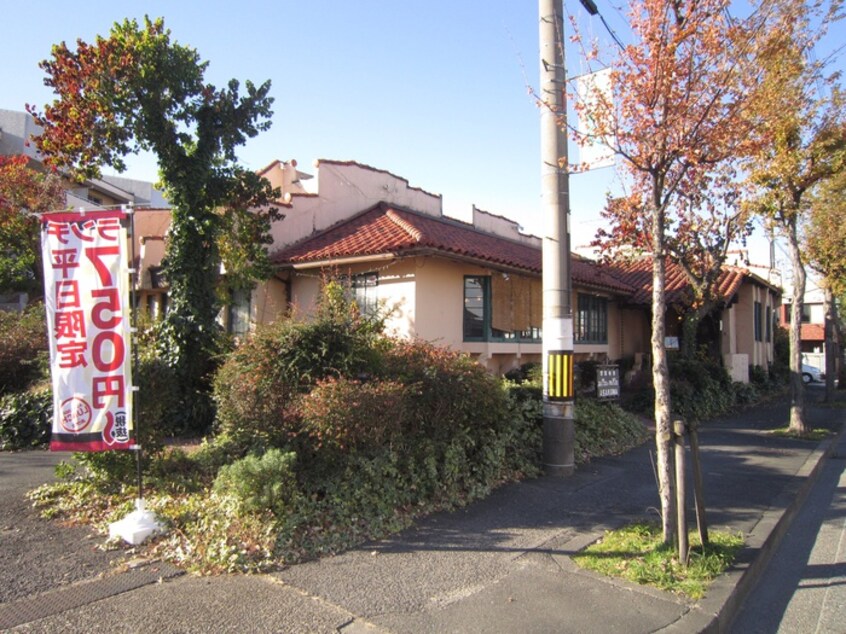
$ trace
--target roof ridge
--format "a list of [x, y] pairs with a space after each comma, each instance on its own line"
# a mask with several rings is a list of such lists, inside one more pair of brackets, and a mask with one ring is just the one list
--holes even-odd
[[409, 221], [402, 217], [402, 212], [394, 207], [388, 207], [385, 212], [386, 217], [408, 234], [417, 242], [419, 243], [423, 241], [424, 235], [423, 231], [416, 227]]

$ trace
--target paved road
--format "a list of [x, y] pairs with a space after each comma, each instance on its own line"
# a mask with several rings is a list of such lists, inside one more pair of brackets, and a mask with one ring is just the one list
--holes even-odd
[[[406, 531], [337, 555], [287, 568], [270, 575], [225, 575], [213, 578], [192, 577], [157, 561], [135, 568], [109, 563], [130, 555], [131, 548], [102, 553], [96, 546], [103, 538], [89, 538], [85, 530], [40, 521], [22, 496], [27, 484], [50, 478], [53, 457], [38, 451], [0, 457], [0, 557], [0, 587], [12, 590], [0, 599], [0, 627], [17, 632], [127, 632], [149, 634], [196, 632], [391, 632], [417, 634], [428, 632], [649, 633], [686, 634], [720, 626], [734, 614], [736, 588], [746, 589], [758, 575], [757, 557], [781, 538], [782, 517], [791, 517], [818, 476], [831, 446], [776, 437], [766, 432], [786, 420], [786, 404], [778, 400], [705, 425], [701, 433], [707, 504], [711, 526], [744, 532], [748, 543], [734, 568], [715, 581], [706, 597], [698, 602], [578, 569], [568, 556], [601, 536], [603, 530], [636, 518], [653, 517], [657, 500], [648, 444], [620, 456], [594, 461], [568, 479], [540, 478], [503, 486], [487, 498], [458, 511], [428, 516]], [[846, 411], [810, 407], [812, 424], [839, 429], [846, 420]]]
[[733, 624], [732, 631], [738, 634], [761, 633], [846, 633], [846, 436], [842, 436], [835, 450], [827, 460], [820, 477], [775, 554], [757, 587], [747, 599], [742, 610]]

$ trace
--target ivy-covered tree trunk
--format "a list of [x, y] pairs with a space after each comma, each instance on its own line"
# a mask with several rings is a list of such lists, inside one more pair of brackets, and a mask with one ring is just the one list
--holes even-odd
[[693, 359], [697, 351], [697, 343], [700, 324], [713, 307], [713, 302], [704, 303], [700, 303], [699, 307], [690, 309], [685, 313], [682, 324], [682, 338], [680, 348], [680, 355], [686, 359]]
[[239, 82], [232, 79], [222, 90], [204, 81], [207, 65], [195, 50], [172, 41], [162, 19], [145, 19], [142, 26], [132, 19], [114, 25], [109, 36], [88, 44], [80, 40], [74, 52], [63, 43], [53, 47], [52, 59], [40, 63], [49, 76], [45, 81], [59, 96], [41, 115], [30, 108], [44, 132], [35, 142], [52, 165], [69, 169], [72, 174], [98, 178], [102, 163], [121, 171], [126, 167], [123, 157], [143, 148], [155, 152], [166, 194], [173, 207], [163, 272], [170, 285], [171, 301], [158, 344], [162, 357], [176, 372], [182, 396], [182, 411], [173, 413], [179, 430], [205, 431], [211, 422], [210, 374], [216, 361], [218, 297], [221, 257], [226, 259], [229, 283], [236, 279], [242, 289], [269, 275], [270, 269], [266, 250], [271, 222], [281, 216], [271, 203], [278, 194], [264, 178], [238, 165], [235, 149], [270, 126], [271, 113], [270, 82], [257, 86], [247, 80], [243, 96]]
[[214, 222], [214, 214], [200, 213], [197, 208], [187, 209], [180, 206], [172, 209], [172, 221], [164, 267], [164, 272], [170, 286], [170, 307], [162, 325], [159, 348], [163, 358], [176, 371], [181, 393], [182, 410], [176, 418], [186, 427], [195, 431], [204, 431], [212, 422], [212, 409], [210, 397], [210, 382], [214, 359], [219, 349], [219, 338], [216, 318], [219, 308], [215, 289], [220, 272], [220, 261], [214, 231], [209, 224]]

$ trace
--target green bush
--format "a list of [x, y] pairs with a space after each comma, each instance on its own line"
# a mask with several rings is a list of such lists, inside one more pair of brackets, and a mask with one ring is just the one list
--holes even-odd
[[400, 440], [406, 416], [405, 386], [395, 381], [379, 380], [364, 382], [342, 377], [327, 379], [318, 383], [310, 392], [299, 399], [297, 410], [301, 417], [304, 431], [312, 437], [317, 448], [327, 447], [342, 450], [371, 450], [391, 445]]
[[48, 443], [51, 431], [53, 411], [52, 391], [48, 388], [6, 394], [0, 398], [0, 450], [15, 450], [35, 447]]
[[468, 356], [422, 341], [397, 340], [383, 354], [383, 376], [406, 385], [408, 424], [405, 433], [414, 436], [424, 436], [439, 441], [447, 440], [463, 428], [471, 428], [474, 433], [486, 429], [496, 429], [507, 420], [507, 399], [500, 381]]
[[219, 495], [229, 495], [237, 499], [241, 511], [245, 513], [256, 513], [268, 510], [278, 517], [282, 517], [296, 497], [297, 488], [294, 467], [296, 460], [296, 454], [292, 452], [284, 452], [278, 449], [270, 449], [261, 456], [250, 454], [239, 460], [221, 468], [212, 488]]
[[[754, 404], [760, 400], [760, 393], [758, 385], [754, 382], [746, 383], [735, 382], [733, 385], [734, 402], [738, 405], [744, 406]], [[761, 389], [766, 390], [769, 384], [767, 380]]]
[[687, 359], [679, 357], [670, 360], [671, 400], [673, 413], [688, 422], [696, 422], [716, 417], [729, 412], [734, 405], [734, 394], [730, 377], [723, 367], [707, 358]]
[[597, 361], [588, 359], [575, 364], [574, 388], [577, 393], [583, 393], [586, 391], [594, 391], [597, 379], [597, 368], [599, 364]]
[[542, 379], [542, 364], [533, 362], [526, 363], [505, 373], [504, 378], [510, 381], [518, 384], [529, 383], [535, 383], [539, 386]]
[[231, 441], [241, 444], [245, 451], [283, 445], [303, 431], [300, 419], [291, 407], [298, 396], [308, 392], [317, 382], [330, 377], [356, 378], [372, 375], [378, 363], [379, 322], [362, 317], [353, 304], [345, 305], [340, 284], [330, 282], [326, 287], [315, 317], [312, 321], [289, 319], [281, 320], [257, 332], [231, 354], [219, 370], [214, 381], [214, 397], [217, 407], [216, 432], [226, 434]]
[[21, 313], [0, 311], [0, 394], [22, 391], [35, 382], [47, 378], [49, 370], [47, 331], [45, 313], [43, 304], [39, 303], [28, 307]]
[[577, 464], [585, 463], [596, 457], [620, 454], [645, 441], [650, 434], [640, 420], [614, 403], [602, 402], [589, 398], [581, 398], [576, 401], [575, 412], [575, 456]]

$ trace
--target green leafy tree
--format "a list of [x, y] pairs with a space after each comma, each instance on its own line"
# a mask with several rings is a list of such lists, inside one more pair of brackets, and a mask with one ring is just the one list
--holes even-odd
[[272, 202], [277, 195], [268, 182], [238, 164], [235, 149], [270, 126], [271, 109], [270, 82], [257, 86], [247, 80], [243, 96], [237, 79], [221, 89], [204, 81], [208, 62], [202, 61], [196, 50], [173, 41], [162, 19], [145, 19], [141, 26], [134, 19], [115, 24], [107, 37], [97, 37], [93, 45], [79, 40], [75, 51], [63, 43], [53, 46], [51, 59], [40, 63], [47, 76], [45, 83], [59, 96], [40, 113], [28, 107], [44, 131], [35, 141], [50, 163], [80, 176], [97, 176], [102, 164], [123, 171], [125, 155], [146, 149], [157, 155], [161, 181], [172, 207], [172, 220], [163, 267], [171, 292], [170, 310], [161, 326], [162, 357], [175, 369], [183, 392], [182, 409], [194, 429], [204, 429], [210, 422], [209, 380], [218, 346], [216, 317], [221, 303], [216, 293], [223, 255], [227, 255], [227, 271], [241, 286], [248, 286], [269, 272], [266, 250], [270, 222], [280, 216]]
[[756, 93], [752, 115], [756, 121], [754, 128], [761, 141], [747, 160], [748, 181], [754, 190], [749, 206], [762, 217], [768, 227], [786, 240], [791, 258], [793, 295], [790, 328], [790, 344], [791, 402], [789, 428], [796, 433], [807, 433], [810, 429], [805, 417], [804, 392], [801, 369], [800, 330], [803, 301], [806, 285], [806, 255], [802, 253], [801, 236], [802, 222], [808, 215], [811, 194], [817, 185], [843, 169], [846, 159], [846, 119], [836, 75], [826, 77], [824, 62], [811, 62], [813, 48], [839, 9], [839, 2], [827, 4], [802, 0], [778, 0], [761, 3], [768, 16], [769, 26], [756, 51], [755, 60], [764, 73], [763, 85]]
[[811, 267], [822, 275], [825, 302], [826, 401], [834, 400], [834, 383], [838, 359], [841, 355], [842, 336], [836, 298], [846, 296], [846, 224], [843, 220], [846, 215], [846, 172], [842, 171], [821, 183], [811, 199], [809, 220], [806, 224], [804, 234], [804, 251]]
[[43, 294], [43, 280], [41, 260], [39, 213], [64, 207], [65, 195], [59, 177], [30, 167], [28, 158], [23, 155], [10, 156], [0, 156], [0, 291], [28, 292], [39, 296]]

